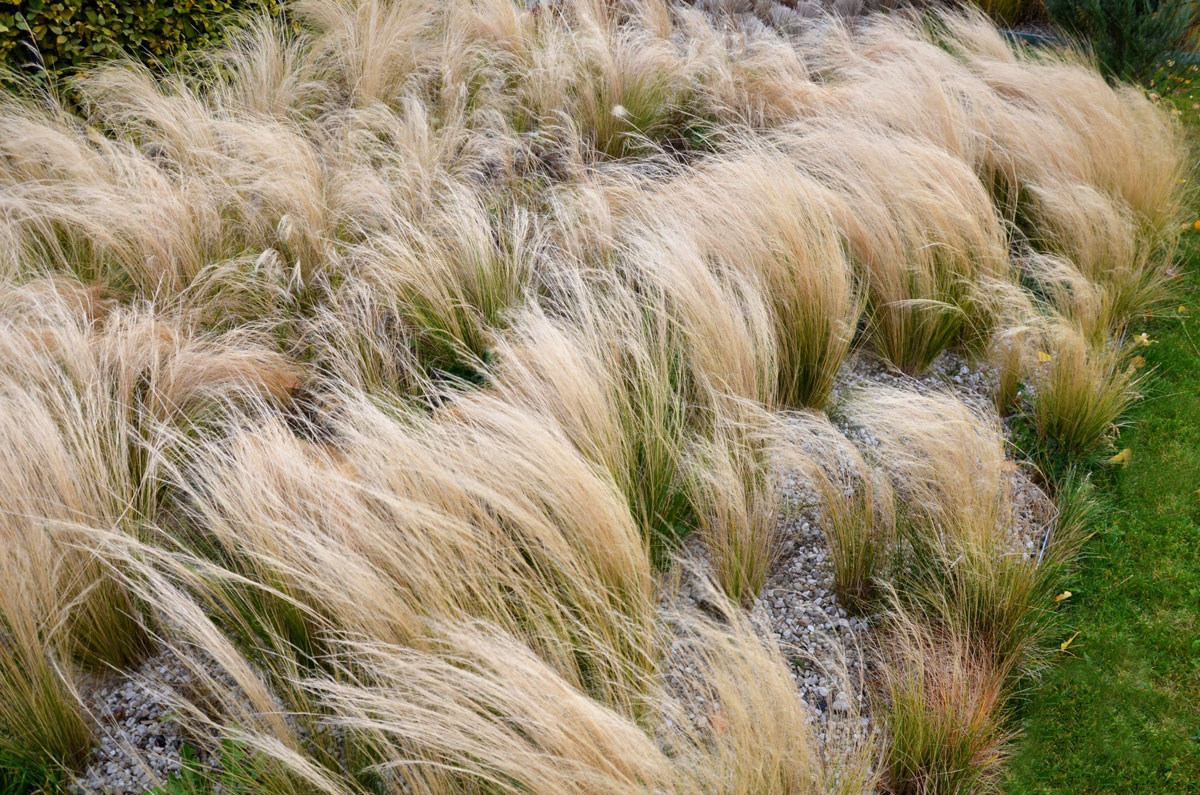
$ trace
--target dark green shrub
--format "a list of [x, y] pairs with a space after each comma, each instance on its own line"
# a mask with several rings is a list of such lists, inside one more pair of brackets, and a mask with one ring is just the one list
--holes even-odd
[[[278, 0], [17, 0], [0, 0], [0, 66], [42, 82], [56, 78], [85, 63], [127, 53], [151, 63], [170, 65], [187, 49], [211, 43], [219, 38], [224, 25], [234, 13], [256, 10], [278, 12], [283, 4]], [[0, 75], [0, 83], [12, 83], [12, 75]]]
[[1089, 45], [1107, 77], [1135, 82], [1145, 81], [1179, 50], [1186, 49], [1193, 32], [1200, 23], [1200, 5], [1193, 0], [1046, 0], [1046, 7], [1053, 20], [1069, 35], [1081, 39]]
[[982, 10], [999, 25], [1009, 26], [1018, 25], [1031, 19], [1045, 16], [1043, 0], [971, 0], [971, 4]]

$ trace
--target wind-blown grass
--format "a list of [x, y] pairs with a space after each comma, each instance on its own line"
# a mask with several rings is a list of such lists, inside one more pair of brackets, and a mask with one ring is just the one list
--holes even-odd
[[[227, 773], [249, 790], [289, 793], [673, 792], [742, 795], [873, 791], [938, 791], [992, 782], [1007, 735], [1006, 704], [1013, 680], [1039, 662], [1052, 585], [1079, 538], [1065, 529], [1037, 565], [1012, 552], [1011, 469], [998, 423], [948, 398], [892, 389], [839, 395], [839, 410], [878, 441], [857, 455], [828, 421], [805, 413], [809, 441], [792, 445], [789, 411], [821, 412], [859, 347], [914, 375], [947, 351], [992, 356], [1001, 371], [996, 403], [1075, 459], [1102, 447], [1139, 386], [1125, 325], [1163, 297], [1179, 222], [1183, 154], [1174, 124], [1133, 88], [1112, 87], [1074, 56], [1013, 50], [978, 14], [893, 14], [801, 30], [654, 0], [525, 5], [503, 0], [303, 0], [291, 25], [256, 19], [186, 74], [160, 75], [130, 63], [101, 64], [72, 81], [73, 111], [49, 97], [0, 99], [0, 654], [0, 769], [30, 776], [80, 769], [97, 732], [80, 699], [80, 677], [127, 673], [148, 650], [170, 650], [197, 678], [195, 690], [164, 695], [195, 742], [226, 751]], [[815, 726], [782, 650], [763, 640], [746, 615], [770, 577], [790, 526], [779, 495], [784, 469], [804, 480], [826, 540], [840, 600], [863, 614], [889, 605], [881, 624], [879, 724], [891, 740], [882, 758], [877, 735]], [[705, 616], [669, 607], [680, 547], [691, 533], [707, 558]]]

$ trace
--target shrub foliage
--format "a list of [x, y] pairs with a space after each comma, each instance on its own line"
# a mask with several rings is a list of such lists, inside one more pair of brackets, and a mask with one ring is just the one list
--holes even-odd
[[[229, 17], [237, 12], [261, 10], [277, 13], [282, 5], [276, 0], [92, 0], [8, 0], [0, 3], [0, 64], [18, 74], [30, 75], [41, 81], [62, 75], [85, 63], [128, 53], [149, 62], [170, 64], [187, 49], [199, 47], [219, 39]], [[12, 74], [0, 76], [0, 82], [11, 82]]]
[[1200, 22], [1200, 7], [1189, 0], [1046, 0], [1047, 10], [1054, 21], [1070, 34], [1088, 42], [1107, 77], [1141, 82], [1151, 76], [1175, 51], [1187, 49], [1188, 40]]

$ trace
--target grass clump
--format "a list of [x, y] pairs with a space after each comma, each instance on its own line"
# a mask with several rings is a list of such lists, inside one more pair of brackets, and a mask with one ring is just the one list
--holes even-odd
[[892, 484], [884, 472], [871, 466], [859, 451], [848, 442], [828, 420], [817, 416], [801, 415], [793, 418], [788, 431], [789, 446], [785, 450], [783, 460], [797, 468], [812, 485], [818, 514], [834, 576], [834, 589], [840, 604], [853, 614], [868, 615], [879, 606], [878, 598], [889, 579], [896, 546], [896, 501]]
[[1061, 324], [1052, 328], [1047, 351], [1038, 351], [1037, 362], [1030, 379], [1035, 394], [1028, 414], [1040, 440], [1051, 447], [1050, 456], [1077, 458], [1095, 453], [1112, 438], [1122, 417], [1137, 398], [1137, 388], [1142, 377], [1130, 355], [1134, 345], [1111, 342], [1098, 346], [1091, 343], [1073, 326]]
[[[1166, 272], [1172, 260], [1171, 249], [1160, 250], [1161, 242], [1139, 231], [1129, 207], [1086, 185], [1048, 187], [1030, 186], [1032, 213], [1037, 215], [1035, 247], [1058, 256], [1061, 260], [1045, 280], [1058, 286], [1055, 304], [1059, 310], [1070, 314], [1078, 327], [1094, 339], [1107, 334], [1119, 334], [1129, 320], [1162, 304], [1166, 297], [1169, 278]], [[1046, 270], [1046, 266], [1035, 264], [1033, 270]]]
[[821, 408], [829, 396], [837, 370], [849, 352], [862, 303], [839, 235], [826, 206], [830, 195], [813, 177], [789, 164], [785, 155], [772, 147], [753, 144], [734, 154], [711, 161], [688, 178], [664, 187], [661, 207], [693, 232], [703, 258], [740, 275], [760, 291], [770, 308], [774, 327], [774, 348], [778, 364], [777, 400], [783, 406]]
[[976, 649], [970, 637], [945, 630], [932, 630], [900, 613], [891, 617], [882, 687], [882, 712], [889, 738], [885, 753], [888, 790], [898, 793], [952, 793], [990, 791], [999, 780], [1011, 733], [1007, 725], [1009, 710], [1005, 671]]
[[902, 552], [897, 563], [896, 586], [906, 609], [940, 631], [971, 639], [981, 652], [1007, 670], [1016, 671], [1036, 656], [1042, 619], [1045, 615], [1043, 573], [1025, 554], [1013, 548], [1012, 530], [1014, 518], [1011, 500], [1013, 464], [1005, 459], [1004, 441], [999, 429], [950, 397], [923, 397], [882, 389], [865, 393], [855, 401], [850, 413], [879, 439], [883, 457], [897, 482], [905, 484], [898, 496], [901, 504], [898, 526]]
[[831, 188], [830, 204], [838, 227], [859, 272], [867, 300], [866, 337], [877, 352], [907, 373], [922, 373], [945, 348], [985, 336], [990, 326], [988, 293], [992, 282], [1006, 277], [1008, 265], [1002, 228], [984, 188], [970, 168], [941, 149], [867, 125], [829, 119], [818, 124], [797, 124], [787, 130], [786, 149]]
[[501, 356], [496, 378], [498, 390], [510, 401], [558, 421], [579, 450], [596, 465], [603, 467], [626, 499], [636, 523], [659, 560], [681, 538], [697, 527], [697, 515], [687, 489], [689, 447], [700, 436], [692, 422], [700, 411], [691, 401], [694, 383], [683, 364], [680, 333], [663, 313], [644, 310], [628, 287], [612, 281], [593, 290], [573, 281], [576, 287], [593, 291], [576, 293], [575, 323], [558, 325], [537, 314], [517, 325], [513, 339], [520, 346]]
[[828, 479], [821, 481], [820, 488], [824, 501], [824, 525], [834, 572], [835, 591], [841, 604], [853, 613], [866, 614], [877, 601], [879, 582], [885, 578], [895, 543], [895, 527], [894, 504], [890, 485], [881, 478], [865, 475], [849, 495]]
[[[26, 529], [18, 536], [9, 522], [4, 534], [8, 550], [0, 564], [0, 574], [5, 575], [0, 592], [0, 683], [5, 696], [0, 705], [0, 775], [34, 785], [55, 780], [61, 769], [77, 766], [91, 749], [95, 735], [77, 694], [78, 672], [72, 654], [70, 638], [63, 626], [68, 620], [70, 604], [63, 601], [62, 588], [74, 585], [71, 578], [90, 573], [92, 586], [99, 581], [94, 570], [88, 573], [80, 552], [73, 553], [55, 545], [44, 529]], [[103, 605], [91, 604], [94, 613]]]
[[699, 531], [712, 564], [716, 581], [732, 602], [749, 608], [761, 591], [778, 557], [781, 544], [778, 510], [778, 497], [767, 469], [772, 446], [769, 421], [752, 415], [741, 419], [721, 418], [711, 438], [697, 446], [689, 488], [699, 520]]

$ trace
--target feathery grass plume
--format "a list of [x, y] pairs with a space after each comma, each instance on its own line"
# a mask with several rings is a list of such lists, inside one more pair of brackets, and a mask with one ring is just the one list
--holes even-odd
[[899, 564], [897, 590], [905, 608], [942, 632], [969, 638], [979, 651], [1007, 671], [1016, 672], [1033, 663], [1048, 609], [1042, 570], [1021, 551], [1013, 534], [1012, 463], [1005, 459], [1004, 439], [995, 420], [986, 420], [952, 397], [936, 395], [926, 396], [889, 388], [870, 388], [854, 398], [847, 412], [879, 441], [880, 463], [896, 482], [901, 509], [898, 521], [903, 551]]
[[845, 410], [848, 419], [868, 430], [878, 444], [872, 455], [890, 476], [907, 515], [947, 533], [998, 541], [1006, 531], [1009, 517], [1008, 480], [1013, 465], [1005, 459], [1004, 438], [995, 420], [982, 417], [951, 394], [923, 394], [904, 389], [873, 385], [849, 396]]
[[[822, 749], [816, 742], [811, 713], [796, 692], [792, 676], [777, 647], [763, 643], [739, 609], [727, 603], [720, 623], [693, 612], [671, 614], [663, 641], [690, 663], [683, 688], [707, 694], [708, 709], [696, 722], [658, 676], [644, 671], [649, 710], [640, 722], [566, 676], [521, 633], [452, 612], [427, 621], [423, 643], [396, 645], [334, 630], [327, 638], [326, 670], [296, 670], [277, 654], [250, 662], [174, 580], [180, 576], [203, 588], [190, 563], [176, 556], [155, 552], [137, 558], [144, 597], [160, 607], [163, 623], [188, 642], [175, 644], [176, 654], [203, 679], [206, 704], [185, 693], [168, 694], [187, 726], [227, 734], [255, 756], [254, 777], [242, 783], [284, 792], [366, 793], [380, 786], [408, 788], [433, 795], [479, 791], [643, 793], [649, 791], [745, 795], [872, 791], [878, 780], [876, 735], [865, 731]], [[305, 740], [292, 727], [298, 721], [311, 728]], [[268, 680], [290, 683], [274, 695]], [[323, 758], [321, 744], [340, 750]], [[725, 604], [714, 592], [713, 605]]]
[[907, 373], [923, 371], [947, 346], [984, 338], [991, 324], [985, 292], [992, 282], [1007, 278], [1009, 270], [1004, 232], [983, 185], [968, 165], [939, 148], [883, 129], [834, 118], [788, 126], [780, 135], [785, 150], [792, 159], [831, 190], [833, 215], [857, 266], [862, 268], [868, 302], [867, 336], [878, 352]]
[[555, 418], [582, 452], [612, 475], [660, 562], [676, 539], [700, 526], [723, 568], [723, 584], [741, 600], [760, 588], [775, 552], [770, 486], [766, 478], [768, 416], [758, 408], [758, 400], [770, 400], [774, 389], [770, 316], [757, 292], [736, 273], [720, 276], [709, 271], [678, 231], [660, 238], [661, 230], [637, 238], [617, 253], [629, 259], [628, 274], [614, 278], [563, 269], [557, 274], [556, 303], [566, 317], [555, 320], [534, 309], [518, 320], [500, 348], [494, 382], [502, 398]]
[[865, 615], [876, 603], [881, 583], [886, 582], [896, 542], [896, 503], [892, 485], [883, 472], [869, 465], [861, 453], [823, 416], [806, 414], [789, 416], [788, 439], [784, 460], [798, 467], [803, 476], [810, 480], [819, 508], [820, 526], [827, 543], [834, 576], [834, 589], [840, 604], [853, 613]]
[[1075, 321], [1091, 340], [1120, 333], [1131, 319], [1160, 303], [1168, 292], [1170, 253], [1157, 250], [1158, 242], [1147, 241], [1139, 235], [1136, 220], [1124, 204], [1087, 185], [1052, 184], [1027, 186], [1034, 237], [1030, 242], [1039, 250], [1051, 252], [1068, 261], [1094, 288], [1076, 279], [1063, 279], [1070, 267], [1059, 267], [1048, 281], [1075, 282], [1065, 286], [1074, 300], [1068, 302], [1055, 301], [1056, 307]]
[[1092, 345], [1101, 345], [1122, 332], [1129, 317], [1119, 311], [1117, 289], [1108, 284], [1090, 279], [1069, 261], [1055, 255], [1031, 253], [1022, 258], [1022, 273], [1030, 292], [1030, 310], [1024, 318], [1015, 321], [1011, 332], [1025, 336], [1026, 362], [1032, 362], [1034, 350], [1046, 347], [1043, 337], [1056, 320], [1068, 322]]
[[1007, 127], [997, 142], [1017, 159], [1028, 181], [1037, 183], [1048, 177], [1086, 184], [1111, 195], [1131, 209], [1139, 232], [1152, 245], [1177, 238], [1178, 223], [1189, 189], [1179, 182], [1187, 167], [1187, 150], [1181, 126], [1133, 85], [1109, 85], [1090, 62], [1072, 50], [1013, 49], [992, 25], [971, 15], [942, 14], [940, 20], [950, 35], [946, 42], [1010, 107], [1033, 110], [1044, 120], [1046, 127], [1068, 132], [1069, 142], [1063, 151], [1065, 158], [1046, 157], [1043, 143], [1024, 133], [1028, 128]]
[[[846, 118], [868, 119], [941, 147], [974, 168], [1006, 217], [1019, 213], [1025, 185], [1056, 181], [1088, 184], [1127, 203], [1151, 249], [1161, 242], [1169, 245], [1178, 234], [1177, 220], [1185, 193], [1179, 182], [1186, 159], [1179, 125], [1131, 87], [1110, 88], [1096, 72], [1073, 56], [1013, 49], [979, 12], [956, 11], [940, 13], [932, 20], [911, 13], [876, 17], [852, 30], [841, 28], [821, 40], [813, 59], [830, 80], [823, 106]], [[901, 105], [886, 100], [902, 87], [910, 101]]]
[[555, 249], [563, 252], [563, 260], [573, 263], [585, 263], [599, 270], [612, 270], [614, 263], [620, 261], [620, 247], [642, 237], [643, 225], [653, 228], [666, 225], [662, 216], [650, 213], [650, 203], [646, 195], [648, 179], [632, 165], [621, 163], [588, 170], [571, 179], [569, 183], [552, 189], [544, 201], [548, 218], [547, 232]]
[[498, 364], [492, 379], [503, 400], [553, 418], [587, 458], [607, 471], [628, 502], [631, 511], [659, 563], [665, 562], [667, 549], [698, 525], [693, 501], [688, 493], [687, 471], [689, 448], [711, 427], [713, 399], [694, 378], [687, 355], [687, 340], [660, 302], [645, 300], [632, 286], [615, 277], [564, 269], [557, 276], [556, 296], [565, 315], [561, 321], [550, 320], [536, 310], [516, 320], [510, 342], [498, 348]]
[[[146, 544], [123, 534], [90, 531], [92, 542], [120, 564], [118, 570], [125, 586], [153, 609], [157, 643], [188, 673], [187, 684], [177, 689], [149, 681], [155, 696], [171, 709], [174, 719], [195, 743], [222, 756], [220, 769], [201, 768], [196, 771], [203, 783], [296, 795], [345, 792], [328, 770], [338, 770], [337, 758], [329, 749], [337, 740], [317, 731], [317, 705], [297, 683], [312, 672], [312, 663], [285, 633], [263, 638], [264, 614], [251, 615], [244, 608], [246, 603], [230, 584], [240, 584], [264, 597], [253, 603], [261, 608], [269, 597], [288, 599], [265, 582], [245, 582], [236, 572], [184, 551], [183, 546]], [[292, 601], [288, 605], [303, 614], [304, 606]]]
[[207, 92], [216, 108], [241, 109], [250, 113], [275, 119], [300, 121], [329, 99], [329, 87], [314, 73], [309, 56], [311, 39], [308, 31], [299, 31], [285, 19], [267, 15], [246, 15], [239, 26], [227, 30], [224, 42], [218, 47], [195, 54], [209, 80]]
[[91, 748], [93, 734], [76, 690], [78, 679], [70, 625], [113, 618], [104, 631], [126, 652], [139, 638], [118, 637], [129, 623], [123, 612], [132, 610], [123, 592], [105, 587], [103, 569], [87, 550], [71, 546], [56, 530], [56, 525], [92, 520], [92, 512], [103, 508], [106, 495], [94, 493], [98, 479], [79, 463], [61, 436], [54, 415], [33, 396], [10, 388], [0, 400], [0, 471], [5, 483], [0, 499], [0, 645], [0, 776], [17, 778], [37, 770], [48, 772], [79, 762]]
[[882, 668], [878, 708], [887, 732], [885, 784], [889, 792], [933, 794], [989, 791], [995, 787], [1012, 733], [1008, 726], [1006, 671], [978, 649], [972, 638], [955, 627], [931, 628], [896, 607], [889, 616], [889, 629], [882, 643]]
[[[374, 320], [355, 330], [371, 349], [386, 350], [397, 335], [411, 347], [411, 357], [431, 375], [447, 375], [473, 380], [480, 378], [503, 313], [521, 301], [540, 245], [530, 214], [518, 208], [501, 211], [490, 210], [476, 197], [460, 187], [450, 189], [436, 212], [414, 220], [396, 212], [388, 219], [386, 231], [371, 235], [365, 242], [347, 248], [346, 261], [335, 266], [347, 274], [339, 292], [365, 296], [375, 310], [361, 320]], [[378, 318], [381, 312], [400, 328], [390, 329]], [[366, 373], [367, 382], [378, 376]]]
[[704, 403], [726, 403], [725, 396], [771, 408], [778, 404], [779, 367], [774, 315], [771, 304], [755, 274], [706, 261], [691, 231], [682, 226], [640, 217], [639, 210], [654, 214], [655, 203], [646, 201], [646, 207], [634, 207], [622, 224], [633, 229], [621, 231], [622, 242], [613, 245], [624, 268], [670, 316], [678, 328], [687, 365], [697, 384], [697, 391], [713, 396]]
[[[755, 631], [748, 615], [712, 593], [705, 600], [720, 611], [713, 617], [687, 613], [668, 615], [682, 660], [693, 664], [698, 673], [697, 681], [685, 685], [706, 694], [706, 705], [701, 720], [699, 741], [689, 738], [688, 745], [702, 747], [700, 758], [689, 765], [699, 773], [699, 784], [683, 790], [748, 795], [752, 793], [863, 793], [877, 791], [879, 780], [879, 739], [874, 730], [865, 730], [852, 709], [842, 724], [817, 724], [808, 706], [797, 696], [790, 665], [772, 641], [764, 642]], [[827, 672], [849, 692], [857, 687], [837, 660]], [[689, 718], [664, 708], [674, 727], [690, 724]], [[814, 735], [820, 725], [830, 741], [820, 747]]]
[[314, 79], [327, 86], [339, 105], [363, 108], [375, 103], [394, 104], [407, 94], [416, 93], [433, 79], [428, 70], [437, 65], [441, 52], [437, 42], [438, 6], [426, 0], [403, 0], [397, 3], [378, 0], [302, 0], [295, 9], [298, 19], [314, 29], [312, 51], [307, 56]]
[[1012, 281], [994, 283], [988, 293], [994, 325], [989, 343], [980, 353], [980, 358], [991, 370], [992, 396], [997, 412], [1001, 417], [1010, 416], [1018, 407], [1030, 359], [1038, 347], [1034, 339], [1043, 314], [1044, 303], [1050, 296], [1036, 295], [1024, 285], [1039, 285], [1037, 281], [1030, 282], [1030, 278], [1042, 263], [1053, 264], [1053, 259], [1027, 251], [1013, 257], [1020, 277]]
[[[253, 345], [251, 337], [240, 333], [213, 339], [191, 333], [140, 310], [111, 312], [100, 329], [82, 312], [77, 296], [60, 297], [44, 285], [11, 289], [6, 302], [6, 321], [0, 329], [0, 378], [11, 400], [39, 407], [47, 418], [41, 430], [54, 435], [27, 442], [46, 445], [44, 459], [56, 462], [57, 477], [46, 476], [29, 511], [17, 513], [28, 521], [49, 520], [117, 526], [135, 535], [156, 518], [166, 498], [160, 473], [163, 463], [181, 451], [171, 449], [172, 427], [184, 432], [216, 420], [230, 402], [240, 399], [279, 401], [298, 383], [295, 368], [281, 356]], [[125, 664], [140, 653], [142, 636], [135, 624], [133, 602], [113, 589], [94, 560], [78, 572], [81, 606], [74, 610], [69, 636], [74, 654], [90, 664]], [[74, 598], [69, 588], [62, 598]]]
[[[823, 114], [863, 121], [916, 138], [940, 148], [974, 168], [986, 186], [1014, 184], [1013, 165], [996, 141], [996, 123], [1003, 121], [1007, 110], [1000, 98], [949, 51], [930, 40], [924, 19], [913, 12], [871, 16], [851, 27], [844, 20], [831, 25], [829, 33], [816, 41], [812, 56], [815, 71], [827, 79], [827, 91], [818, 97]], [[907, 98], [903, 104], [891, 100], [901, 93]]]
[[[107, 137], [57, 108], [38, 110], [6, 100], [0, 123], [6, 126], [0, 184], [5, 184], [5, 216], [19, 233], [27, 272], [67, 271], [87, 280], [104, 279], [114, 287], [154, 300], [175, 299], [212, 264], [271, 249], [307, 279], [320, 267], [331, 230], [324, 194], [324, 173], [313, 144], [289, 124], [247, 116], [218, 115], [181, 81], [160, 83], [146, 71], [120, 65], [88, 72], [80, 84], [90, 121], [110, 131]], [[63, 164], [47, 175], [44, 162]]]
[[850, 266], [828, 206], [830, 192], [788, 160], [775, 145], [747, 139], [731, 154], [708, 159], [696, 170], [665, 184], [653, 201], [663, 214], [692, 229], [704, 258], [723, 268], [741, 272], [754, 281], [770, 302], [774, 320], [779, 371], [778, 396], [782, 406], [821, 408], [828, 398], [837, 371], [849, 350], [861, 307]]
[[475, 623], [434, 636], [429, 650], [346, 643], [347, 669], [339, 677], [305, 683], [330, 714], [329, 723], [366, 748], [366, 757], [378, 760], [375, 770], [380, 780], [398, 788], [404, 781], [417, 792], [580, 793], [638, 793], [671, 787], [676, 763], [628, 716], [593, 699], [528, 648], [520, 639], [483, 623]]
[[86, 281], [104, 280], [125, 290], [139, 290], [153, 296], [159, 289], [176, 291], [209, 260], [208, 252], [197, 250], [200, 234], [191, 234], [204, 224], [206, 212], [213, 206], [201, 196], [189, 197], [131, 143], [95, 135], [95, 142], [73, 131], [67, 119], [24, 108], [8, 101], [0, 115], [4, 127], [0, 173], [4, 218], [17, 237], [24, 275], [65, 272]]
[[778, 497], [768, 469], [773, 443], [773, 424], [769, 416], [749, 405], [731, 403], [719, 409], [711, 436], [698, 442], [691, 456], [688, 491], [698, 518], [700, 533], [714, 571], [714, 577], [728, 598], [743, 607], [750, 607], [761, 591], [781, 550], [780, 519], [777, 513]]
[[992, 397], [998, 413], [1001, 417], [1007, 417], [1017, 410], [1022, 396], [1023, 379], [1028, 370], [1035, 346], [1033, 331], [1026, 325], [1003, 327], [994, 334], [987, 353], [987, 360], [994, 373]]
[[698, 65], [711, 116], [693, 125], [693, 133], [701, 136], [700, 143], [715, 144], [718, 151], [727, 136], [726, 127], [760, 130], [770, 129], [806, 115], [825, 89], [817, 79], [808, 60], [808, 51], [777, 27], [745, 25], [718, 15], [710, 8], [703, 12], [690, 9], [676, 9], [682, 34], [690, 43], [690, 54], [700, 61]]
[[1124, 413], [1138, 398], [1137, 388], [1142, 379], [1133, 363], [1128, 362], [1130, 352], [1137, 344], [1109, 338], [1094, 343], [1070, 322], [1051, 320], [1047, 325], [1038, 359], [1028, 376], [1033, 392], [1032, 407], [1027, 411], [1041, 441], [1053, 446], [1048, 454], [1076, 458], [1094, 453], [1112, 436]]
[[[112, 484], [114, 461], [105, 455], [103, 433], [78, 406], [78, 397], [71, 396], [56, 404], [33, 390], [24, 390], [7, 377], [3, 379], [6, 447], [5, 472], [9, 484], [2, 503], [4, 534], [15, 560], [36, 558], [47, 570], [14, 572], [9, 582], [14, 590], [31, 589], [29, 610], [41, 610], [40, 630], [55, 638], [56, 649], [69, 657], [62, 664], [83, 663], [91, 667], [122, 666], [135, 662], [145, 650], [145, 639], [135, 617], [139, 607], [107, 576], [103, 561], [86, 548], [76, 548], [57, 527], [90, 523], [138, 529], [123, 513], [136, 508], [121, 502], [120, 483]], [[6, 613], [7, 624], [17, 620]], [[39, 587], [46, 593], [35, 595]]]
[[[947, 398], [870, 389], [850, 405], [880, 444], [868, 467], [814, 418], [838, 460], [776, 444], [779, 407], [823, 407], [865, 308], [870, 343], [899, 366], [917, 372], [949, 345], [990, 346], [1002, 373], [997, 403], [1008, 407], [1023, 379], [1034, 401], [1025, 420], [1070, 455], [1101, 442], [1138, 383], [1117, 342], [1128, 317], [1156, 299], [1179, 227], [1180, 130], [1132, 88], [1112, 88], [1070, 57], [1016, 53], [976, 14], [897, 14], [800, 33], [776, 6], [774, 28], [651, 0], [624, 5], [587, 0], [525, 5], [502, 0], [302, 0], [295, 27], [262, 19], [201, 61], [201, 76], [158, 76], [126, 62], [87, 72], [77, 81], [82, 115], [13, 98], [0, 102], [0, 277], [0, 329], [0, 534], [0, 732], [0, 764], [72, 764], [91, 741], [74, 686], [85, 665], [126, 668], [149, 641], [174, 652], [198, 678], [198, 690], [169, 698], [186, 726], [237, 768], [227, 788], [286, 793], [654, 792], [756, 794], [876, 790], [879, 767], [870, 735], [820, 747], [786, 661], [753, 633], [743, 610], [766, 579], [778, 540], [771, 465], [810, 467], [843, 602], [873, 604], [884, 573], [898, 587], [881, 710], [893, 731], [892, 788], [928, 792], [991, 783], [1003, 738], [1003, 687], [1036, 660], [1054, 585], [1084, 532], [1068, 480], [1061, 514], [1035, 559], [1013, 552], [1010, 469], [998, 429]], [[701, 531], [726, 597], [712, 592], [719, 618], [659, 615], [653, 567], [686, 532]], [[708, 706], [695, 727], [675, 676], [678, 648]], [[1042, 249], [1023, 261], [1026, 292], [1010, 278], [1007, 242]]]
[[581, 140], [589, 151], [602, 158], [620, 158], [649, 154], [662, 147], [687, 148], [698, 141], [689, 140], [690, 127], [706, 115], [701, 64], [677, 38], [676, 11], [662, 0], [650, 0], [622, 9], [594, 0], [570, 0], [543, 21], [519, 72], [512, 76], [518, 81], [516, 129], [532, 129], [552, 139]]
[[[551, 421], [479, 393], [450, 403], [431, 420], [418, 410], [382, 409], [359, 397], [347, 397], [331, 418], [333, 444], [315, 445], [295, 439], [280, 422], [202, 448], [179, 487], [189, 491], [195, 521], [251, 587], [257, 582], [284, 596], [277, 615], [258, 618], [263, 637], [291, 632], [290, 645], [320, 653], [322, 631], [344, 632], [381, 642], [407, 644], [419, 639], [423, 617], [461, 614], [489, 620], [524, 638], [577, 686], [623, 688], [602, 694], [610, 705], [636, 710], [638, 678], [653, 662], [651, 581], [647, 552], [620, 493], [583, 458]], [[261, 610], [252, 599], [244, 599], [245, 610]]]
[[386, 403], [399, 398], [426, 399], [437, 392], [430, 373], [417, 356], [417, 344], [410, 339], [413, 332], [399, 317], [398, 309], [371, 285], [361, 281], [348, 281], [311, 314], [300, 330], [299, 338], [310, 359], [315, 378], [329, 391], [348, 390], [377, 396]]
[[774, 405], [777, 380], [772, 316], [769, 306], [753, 282], [737, 271], [715, 271], [703, 260], [692, 238], [681, 229], [659, 224], [640, 231], [620, 250], [644, 296], [669, 314], [678, 340], [680, 367], [688, 372], [676, 382], [691, 385], [690, 402], [704, 414], [693, 422], [698, 436], [687, 452], [684, 476], [685, 488], [722, 589], [734, 602], [749, 606], [763, 586], [778, 552], [776, 497], [768, 471], [775, 425], [772, 416], [761, 407]]

